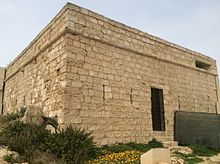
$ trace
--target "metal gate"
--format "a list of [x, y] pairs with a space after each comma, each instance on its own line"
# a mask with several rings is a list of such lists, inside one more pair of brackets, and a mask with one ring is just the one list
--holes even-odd
[[174, 135], [175, 141], [178, 141], [180, 145], [197, 144], [204, 145], [215, 148], [220, 148], [220, 115], [215, 114], [201, 113], [182, 112], [178, 111], [179, 112], [175, 112], [175, 137]]

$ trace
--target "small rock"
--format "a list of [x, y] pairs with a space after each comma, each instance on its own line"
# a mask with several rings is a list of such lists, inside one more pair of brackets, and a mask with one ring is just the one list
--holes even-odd
[[175, 146], [177, 147], [173, 147], [171, 148], [171, 152], [175, 153], [173, 152], [177, 152], [187, 155], [194, 153], [193, 152], [191, 148], [182, 146]]
[[178, 162], [178, 164], [184, 164], [184, 160], [183, 159], [179, 159]]
[[31, 105], [29, 106], [28, 106], [23, 118], [22, 117], [21, 122], [26, 123], [30, 123], [38, 125], [42, 125], [44, 122], [43, 117], [43, 113], [40, 107], [34, 106], [35, 105]]
[[15, 159], [19, 158], [19, 153], [18, 153], [14, 151], [7, 151], [6, 155], [8, 155], [12, 154]]
[[56, 130], [52, 125], [48, 125], [44, 128], [49, 131], [51, 131], [49, 132], [53, 134], [57, 131]]
[[184, 164], [184, 160], [178, 157], [174, 156], [172, 156], [171, 159], [171, 164]]
[[8, 155], [13, 154], [14, 159], [15, 158], [19, 158], [19, 153], [13, 151], [9, 151], [6, 147], [3, 148], [2, 146], [0, 149], [0, 164], [7, 164], [7, 162], [3, 160], [4, 156]]

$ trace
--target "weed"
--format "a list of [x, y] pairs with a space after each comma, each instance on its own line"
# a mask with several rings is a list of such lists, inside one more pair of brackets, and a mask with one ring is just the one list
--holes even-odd
[[8, 154], [4, 156], [3, 155], [3, 160], [11, 164], [16, 163], [20, 162], [19, 161], [19, 160], [15, 158], [14, 154]]
[[60, 130], [59, 132], [51, 135], [47, 138], [44, 145], [44, 149], [49, 151], [54, 154], [59, 158], [71, 164], [72, 163], [82, 163], [82, 162], [91, 158], [95, 156], [95, 149], [96, 147], [94, 141], [93, 143], [93, 138], [90, 133], [85, 132], [85, 130], [78, 129], [71, 126], [70, 126], [65, 129]]
[[3, 119], [7, 122], [14, 121], [18, 119], [23, 117], [25, 113], [26, 109], [27, 108], [21, 108], [21, 110], [19, 111], [14, 112], [10, 113], [7, 113], [7, 114], [3, 116]]
[[192, 146], [188, 146], [193, 150], [193, 154], [197, 156], [205, 156], [209, 157], [217, 155], [219, 152], [218, 150], [210, 148], [205, 146], [199, 145], [190, 145]]
[[200, 158], [193, 154], [189, 154], [189, 155], [178, 152], [175, 152], [176, 155], [185, 161], [186, 164], [194, 164], [203, 162], [203, 159]]
[[154, 137], [152, 140], [148, 142], [148, 145], [152, 148], [163, 148], [163, 144], [155, 139]]

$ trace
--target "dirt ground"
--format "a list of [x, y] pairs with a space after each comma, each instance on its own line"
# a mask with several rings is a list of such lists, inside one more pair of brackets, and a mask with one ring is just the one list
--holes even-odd
[[[199, 163], [202, 164], [220, 164], [220, 152], [217, 156], [209, 157], [198, 157], [204, 160], [204, 162]], [[3, 156], [7, 154], [8, 154], [8, 153], [7, 149], [0, 147], [0, 164], [9, 164], [3, 160]], [[177, 157], [173, 154], [170, 156], [172, 156], [171, 159], [172, 162], [170, 163], [175, 164], [184, 164], [184, 162], [181, 158]]]
[[209, 157], [199, 157], [201, 158], [205, 161], [200, 164], [220, 164], [220, 152], [217, 156]]
[[0, 147], [0, 164], [6, 164], [8, 163], [3, 160], [3, 156], [6, 154], [7, 150]]

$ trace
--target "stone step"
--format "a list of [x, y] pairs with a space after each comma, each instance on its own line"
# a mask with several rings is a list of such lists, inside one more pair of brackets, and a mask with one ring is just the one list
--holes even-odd
[[177, 152], [179, 152], [185, 154], [192, 154], [193, 152], [193, 150], [191, 148], [182, 146], [173, 146], [175, 147], [171, 147], [169, 148], [172, 153]]
[[158, 131], [154, 131], [152, 134], [153, 137], [157, 140], [161, 142], [166, 141], [173, 141], [173, 136], [171, 135], [167, 135], [167, 133]]
[[166, 141], [162, 142], [162, 143], [165, 148], [177, 147], [178, 146], [178, 142], [174, 141]]
[[154, 137], [157, 141], [164, 142], [173, 141], [171, 137], [165, 136], [154, 136]]

